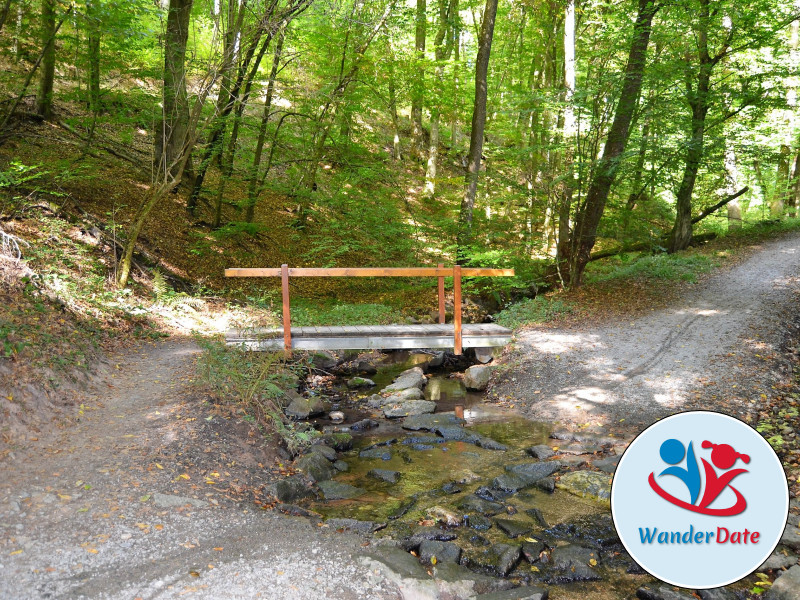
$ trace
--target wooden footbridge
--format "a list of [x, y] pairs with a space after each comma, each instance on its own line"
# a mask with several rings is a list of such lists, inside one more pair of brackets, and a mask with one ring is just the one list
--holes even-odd
[[[272, 351], [283, 349], [289, 354], [293, 350], [453, 348], [456, 354], [461, 354], [464, 348], [502, 347], [511, 340], [511, 330], [495, 324], [462, 324], [461, 277], [514, 276], [514, 269], [463, 268], [458, 265], [446, 268], [441, 264], [434, 268], [290, 268], [285, 264], [278, 268], [226, 268], [225, 277], [280, 277], [282, 282], [283, 327], [267, 329], [247, 329], [227, 332], [227, 344], [242, 345], [250, 350]], [[289, 287], [289, 277], [438, 277], [438, 324], [349, 326], [331, 327], [291, 327]], [[445, 323], [445, 280], [448, 276], [453, 278], [454, 304], [452, 324]]]

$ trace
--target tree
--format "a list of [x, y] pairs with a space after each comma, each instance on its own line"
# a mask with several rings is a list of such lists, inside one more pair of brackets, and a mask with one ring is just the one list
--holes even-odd
[[476, 60], [475, 77], [475, 91], [470, 138], [470, 145], [467, 160], [467, 172], [465, 176], [465, 190], [461, 204], [457, 245], [459, 254], [459, 260], [463, 260], [463, 253], [472, 238], [473, 214], [483, 150], [488, 84], [488, 76], [489, 64], [498, 4], [498, 0], [486, 0], [480, 32], [478, 52]]
[[416, 71], [412, 86], [412, 102], [411, 111], [412, 133], [412, 147], [417, 156], [421, 156], [424, 145], [424, 132], [422, 122], [422, 114], [425, 86], [425, 57], [427, 26], [427, 7], [426, 0], [417, 0], [415, 18], [415, 71]]
[[569, 253], [564, 259], [569, 261], [570, 283], [576, 286], [581, 284], [584, 271], [595, 243], [598, 225], [603, 214], [611, 187], [618, 171], [621, 157], [626, 148], [631, 121], [640, 95], [651, 31], [652, 21], [660, 6], [653, 0], [638, 0], [638, 12], [634, 27], [627, 63], [613, 122], [606, 138], [602, 157], [598, 160], [584, 201], [577, 212]]
[[41, 6], [40, 29], [40, 40], [43, 49], [42, 64], [36, 101], [36, 113], [44, 119], [52, 119], [53, 112], [52, 108], [55, 67], [56, 15], [56, 0], [42, 0]]

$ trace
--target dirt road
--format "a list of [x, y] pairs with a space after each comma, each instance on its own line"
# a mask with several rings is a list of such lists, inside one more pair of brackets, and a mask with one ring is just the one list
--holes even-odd
[[638, 428], [670, 413], [697, 407], [719, 410], [736, 415], [746, 415], [764, 394], [770, 396], [773, 383], [781, 378], [780, 344], [800, 325], [800, 235], [793, 234], [752, 249], [749, 258], [725, 268], [691, 290], [677, 304], [628, 319], [577, 329], [547, 328], [526, 330], [516, 335], [517, 346], [508, 361], [511, 366], [494, 390], [502, 398], [510, 398], [532, 418], [575, 424], [596, 424], [616, 428], [622, 423]]
[[0, 483], [0, 598], [12, 600], [48, 598], [161, 598], [394, 599], [397, 592], [357, 561], [364, 539], [311, 526], [308, 521], [259, 510], [252, 502], [235, 506], [212, 485], [185, 468], [180, 442], [194, 421], [183, 409], [197, 397], [188, 382], [197, 348], [189, 341], [150, 344], [112, 359], [111, 372], [86, 396], [79, 422], [14, 451], [2, 464]]

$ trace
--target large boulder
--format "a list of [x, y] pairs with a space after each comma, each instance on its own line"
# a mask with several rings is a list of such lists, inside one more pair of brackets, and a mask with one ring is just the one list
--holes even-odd
[[557, 487], [578, 496], [591, 499], [610, 506], [611, 478], [608, 474], [589, 471], [576, 471], [563, 475], [557, 483]]
[[339, 361], [334, 355], [326, 351], [314, 351], [309, 357], [313, 368], [321, 370], [326, 370], [331, 369], [337, 365]]
[[506, 473], [495, 478], [492, 483], [492, 488], [496, 490], [500, 490], [513, 493], [531, 486], [540, 480], [547, 477], [556, 471], [561, 467], [561, 463], [554, 461], [548, 462], [531, 462], [505, 466]]
[[496, 544], [479, 554], [475, 554], [469, 557], [468, 562], [470, 567], [502, 577], [506, 577], [519, 561], [521, 554], [521, 549], [520, 545], [503, 544]]
[[385, 418], [396, 418], [407, 417], [417, 415], [433, 413], [437, 407], [435, 402], [420, 400], [410, 400], [398, 404], [388, 405], [384, 405], [383, 410]]
[[559, 583], [569, 583], [577, 581], [595, 581], [601, 579], [594, 568], [597, 564], [599, 556], [595, 550], [575, 545], [569, 545], [554, 549], [551, 555], [551, 562], [554, 573], [553, 580]]
[[319, 487], [323, 494], [326, 500], [337, 500], [354, 498], [363, 494], [366, 490], [344, 483], [331, 480], [318, 482]]
[[325, 413], [325, 408], [321, 399], [317, 398], [304, 398], [299, 396], [294, 398], [284, 412], [289, 417], [295, 420], [302, 420]]
[[294, 503], [302, 499], [314, 496], [314, 493], [307, 481], [302, 475], [295, 475], [269, 485], [265, 489], [268, 494], [273, 496], [279, 501], [283, 503]]
[[351, 378], [347, 380], [346, 384], [348, 388], [353, 389], [373, 387], [376, 385], [374, 381], [370, 379], [356, 376]]
[[492, 376], [494, 370], [494, 366], [482, 365], [476, 365], [468, 368], [464, 373], [463, 382], [467, 389], [481, 391], [487, 388]]
[[314, 481], [319, 482], [331, 479], [337, 473], [337, 469], [333, 465], [330, 460], [318, 452], [312, 452], [297, 459], [294, 464], [296, 469], [305, 474]]
[[395, 379], [393, 383], [388, 386], [383, 390], [386, 392], [397, 392], [412, 388], [422, 389], [425, 385], [427, 381], [425, 378], [423, 370], [418, 367], [414, 367], [403, 372]]

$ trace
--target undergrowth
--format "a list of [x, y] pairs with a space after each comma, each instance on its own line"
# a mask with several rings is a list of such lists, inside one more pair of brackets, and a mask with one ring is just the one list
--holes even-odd
[[562, 314], [570, 312], [574, 309], [569, 303], [557, 298], [553, 299], [543, 296], [538, 296], [531, 299], [526, 299], [508, 307], [496, 315], [496, 322], [501, 325], [512, 329], [524, 326], [545, 323]]
[[286, 392], [294, 387], [297, 381], [297, 371], [302, 367], [287, 363], [280, 353], [249, 352], [241, 348], [226, 346], [223, 341], [196, 336], [196, 340], [203, 350], [197, 362], [198, 382], [205, 387], [219, 400], [237, 405], [245, 415], [245, 419], [254, 419], [266, 434], [278, 434], [291, 454], [296, 454], [310, 443], [317, 433], [313, 430], [303, 429], [287, 419], [282, 411], [282, 403], [286, 396]]
[[622, 255], [595, 267], [591, 271], [587, 271], [586, 278], [587, 283], [629, 279], [663, 280], [697, 282], [697, 275], [711, 271], [718, 264], [711, 258], [701, 254], [662, 254], [650, 255], [633, 258], [629, 255]]

